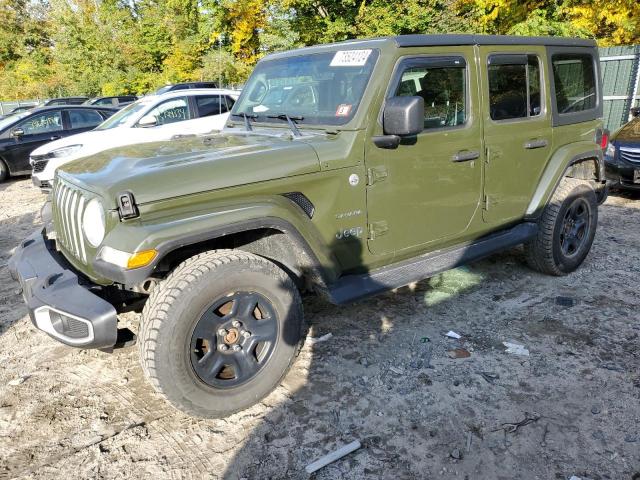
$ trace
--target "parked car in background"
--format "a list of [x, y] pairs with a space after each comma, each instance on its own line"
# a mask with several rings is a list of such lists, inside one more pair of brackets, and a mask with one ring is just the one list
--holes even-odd
[[46, 191], [50, 189], [55, 170], [65, 163], [115, 147], [162, 140], [168, 140], [177, 135], [203, 134], [222, 129], [227, 121], [229, 111], [239, 96], [238, 92], [222, 89], [193, 89], [188, 91], [178, 91], [160, 95], [147, 96], [125, 107], [94, 130], [52, 142], [33, 151], [31, 158], [34, 184]]
[[611, 187], [616, 188], [634, 190], [640, 191], [640, 106], [631, 110], [634, 118], [614, 133], [611, 138], [609, 145], [605, 152], [605, 165], [607, 181]]
[[62, 97], [60, 98], [50, 99], [44, 102], [41, 106], [47, 106], [68, 105], [80, 105], [90, 99], [87, 97]]
[[31, 110], [37, 106], [38, 105], [22, 105], [24, 106], [19, 106], [13, 109], [10, 113], [13, 114], [17, 113], [24, 112]]
[[171, 91], [191, 89], [212, 88], [218, 88], [218, 82], [211, 82], [201, 81], [199, 82], [187, 82], [175, 84], [167, 85], [160, 88], [154, 92], [157, 95], [163, 94]]
[[89, 105], [111, 106], [115, 108], [121, 108], [134, 102], [139, 98], [132, 95], [124, 95], [122, 96], [114, 96], [93, 98], [83, 103]]
[[52, 141], [93, 129], [117, 111], [113, 108], [85, 106], [67, 106], [41, 107], [25, 112], [16, 113], [0, 120], [0, 181], [4, 181], [8, 176], [32, 173], [29, 162], [29, 155], [35, 149]]

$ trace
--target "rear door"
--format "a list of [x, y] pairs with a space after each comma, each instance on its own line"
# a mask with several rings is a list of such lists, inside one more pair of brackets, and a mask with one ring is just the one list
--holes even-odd
[[38, 147], [54, 140], [61, 138], [63, 134], [63, 121], [61, 109], [54, 109], [35, 114], [22, 121], [12, 128], [12, 130], [22, 130], [23, 135], [15, 138], [6, 147], [3, 155], [10, 165], [9, 168], [14, 173], [31, 171], [31, 167], [29, 163], [29, 154]]
[[[396, 65], [387, 94], [387, 98], [395, 96], [421, 96], [425, 99], [424, 131], [413, 138], [405, 138], [396, 149], [381, 148], [368, 141], [366, 157], [368, 173], [367, 199], [369, 232], [368, 247], [373, 254], [385, 254], [410, 249], [429, 249], [428, 245], [462, 234], [467, 228], [479, 206], [482, 189], [482, 133], [479, 115], [480, 103], [478, 96], [476, 63], [473, 46], [454, 47], [420, 48], [419, 54], [403, 56]], [[381, 121], [375, 134], [380, 136], [383, 132]]]
[[199, 121], [194, 123], [193, 128], [198, 133], [206, 133], [212, 130], [219, 130], [223, 128], [226, 122], [230, 108], [224, 95], [215, 94], [209, 95], [198, 95], [194, 97], [195, 104], [197, 109]]
[[97, 126], [104, 121], [103, 117], [97, 110], [87, 109], [68, 109], [66, 113], [68, 120], [67, 129], [65, 136], [77, 134], [94, 129]]
[[504, 224], [519, 220], [523, 217], [551, 153], [552, 142], [551, 109], [547, 104], [548, 78], [545, 74], [546, 52], [544, 46], [480, 46], [480, 61], [483, 66], [482, 78], [484, 133], [486, 152], [483, 219], [490, 224]]

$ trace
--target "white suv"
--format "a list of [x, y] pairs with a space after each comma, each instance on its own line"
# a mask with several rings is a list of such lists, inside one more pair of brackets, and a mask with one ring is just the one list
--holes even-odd
[[93, 130], [64, 138], [48, 143], [34, 150], [30, 156], [33, 183], [45, 191], [50, 191], [55, 170], [62, 165], [74, 160], [92, 155], [111, 148], [140, 143], [168, 140], [177, 135], [206, 134], [224, 127], [231, 109], [240, 92], [226, 89], [191, 89], [174, 91], [159, 95], [147, 96], [125, 107]]

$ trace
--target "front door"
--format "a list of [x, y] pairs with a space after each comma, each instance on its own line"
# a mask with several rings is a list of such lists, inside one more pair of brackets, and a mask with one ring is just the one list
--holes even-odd
[[[369, 231], [368, 247], [373, 254], [386, 254], [411, 249], [418, 250], [465, 232], [479, 206], [482, 190], [482, 134], [479, 115], [480, 111], [473, 46], [420, 49], [420, 54], [406, 56], [399, 59], [386, 96], [421, 96], [425, 99], [424, 131], [414, 138], [405, 138], [396, 149], [380, 148], [369, 142], [367, 147], [366, 158], [368, 173], [367, 202]], [[379, 124], [375, 134], [381, 135], [383, 128]]]
[[32, 171], [29, 162], [29, 156], [31, 152], [40, 146], [53, 140], [60, 138], [63, 132], [63, 124], [61, 110], [47, 110], [45, 112], [31, 116], [21, 122], [11, 129], [14, 131], [21, 130], [23, 135], [14, 138], [14, 141], [7, 146], [5, 152], [7, 160], [11, 165], [11, 171], [15, 173]]
[[499, 225], [521, 220], [532, 197], [551, 152], [551, 111], [545, 99], [549, 81], [542, 73], [546, 56], [544, 47], [481, 46], [480, 51], [480, 60], [486, 67], [486, 72], [482, 77], [484, 132], [486, 149], [484, 219], [487, 223]]

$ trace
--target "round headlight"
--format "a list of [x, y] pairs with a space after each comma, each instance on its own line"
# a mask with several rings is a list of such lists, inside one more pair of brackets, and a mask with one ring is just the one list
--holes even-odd
[[105, 233], [105, 215], [101, 203], [96, 199], [92, 199], [87, 205], [83, 213], [82, 226], [85, 237], [90, 244], [94, 247], [98, 247], [103, 241]]

